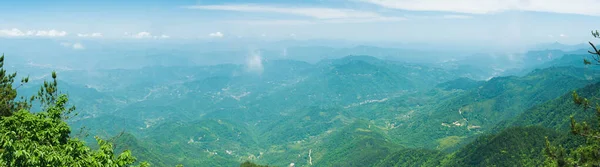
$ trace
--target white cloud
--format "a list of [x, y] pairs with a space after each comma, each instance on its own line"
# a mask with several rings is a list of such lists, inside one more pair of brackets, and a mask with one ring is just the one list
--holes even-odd
[[84, 49], [84, 46], [80, 43], [74, 43], [72, 47], [74, 48], [72, 49], [80, 49], [78, 50]]
[[442, 18], [451, 19], [468, 19], [473, 17], [466, 15], [465, 15], [443, 15]]
[[12, 29], [4, 29], [0, 30], [0, 36], [12, 36], [10, 37], [19, 36], [25, 36], [25, 33], [18, 29], [14, 28]]
[[550, 38], [556, 38], [554, 37], [566, 38], [569, 36], [564, 34], [554, 35], [551, 34], [547, 36]]
[[76, 35], [79, 37], [88, 37], [95, 38], [104, 36], [101, 34], [103, 33], [98, 33], [84, 34], [80, 34], [82, 33]]
[[70, 48], [77, 50], [82, 50], [86, 48], [82, 45], [84, 44], [78, 43], [71, 43], [67, 42], [63, 42], [59, 44], [65, 47]]
[[220, 32], [213, 32], [215, 33], [211, 33], [207, 36], [212, 37], [220, 38], [224, 36], [224, 34]]
[[142, 31], [137, 33], [131, 34], [127, 32], [125, 32], [125, 36], [134, 38], [139, 39], [150, 39], [148, 38], [157, 39], [163, 39], [170, 38], [170, 36], [163, 34], [159, 36], [155, 36], [150, 33], [151, 32]]
[[247, 20], [227, 20], [222, 22], [229, 23], [233, 23], [247, 25], [285, 25], [289, 26], [300, 25], [307, 25], [325, 23], [357, 23], [380, 22], [387, 22], [407, 20], [403, 17], [380, 17], [378, 18], [359, 18], [337, 19], [331, 19], [309, 20], [269, 20], [265, 19]]
[[[374, 12], [370, 12], [347, 9], [326, 8], [318, 7], [295, 7], [273, 6], [267, 5], [245, 4], [233, 4], [231, 5], [208, 5], [186, 6], [185, 8], [193, 9], [208, 10], [234, 11], [241, 12], [255, 12], [284, 14], [302, 16], [308, 17], [321, 20], [337, 20], [337, 22], [346, 21], [354, 22], [355, 19], [359, 20], [363, 20], [362, 22], [369, 20], [370, 21], [392, 21], [403, 20], [402, 18], [396, 17], [386, 17]], [[295, 24], [299, 22], [306, 23], [302, 21], [291, 20], [293, 21], [284, 21], [284, 23], [293, 23]]]
[[259, 51], [252, 51], [248, 57], [247, 56], [246, 65], [247, 71], [252, 72], [259, 74], [262, 74], [263, 70], [264, 72], [263, 59]]
[[375, 18], [359, 18], [341, 19], [336, 19], [324, 20], [321, 22], [330, 23], [359, 23], [378, 22], [391, 22], [398, 21], [407, 20], [406, 18], [402, 17], [379, 17]]
[[257, 19], [253, 20], [227, 20], [222, 22], [228, 23], [232, 23], [248, 25], [301, 25], [314, 24], [318, 22], [307, 20], [274, 20], [260, 19]]
[[474, 17], [470, 15], [452, 14], [444, 14], [442, 15], [406, 15], [404, 16], [408, 19], [414, 20], [427, 19], [469, 19]]
[[452, 12], [478, 14], [483, 14], [494, 13], [512, 10], [524, 11], [547, 12], [569, 14], [578, 14], [585, 15], [600, 16], [600, 10], [597, 10], [593, 4], [598, 4], [598, 0], [571, 0], [567, 1], [563, 0], [451, 0], [399, 0], [359, 0], [363, 2], [375, 4], [384, 7], [404, 10], [417, 11], [431, 11]]
[[299, 15], [317, 18], [322, 19], [331, 19], [348, 18], [352, 17], [357, 18], [374, 17], [378, 17], [378, 14], [374, 13], [343, 9], [321, 8], [301, 8], [285, 7], [267, 6], [259, 5], [241, 4], [239, 5], [217, 5], [195, 6], [188, 6], [187, 8], [193, 9], [214, 10], [236, 11], [243, 12], [262, 12], [277, 13], [286, 14]]
[[[66, 34], [68, 33], [64, 31], [50, 30], [46, 31], [42, 30], [40, 30], [36, 32], [35, 36], [50, 37], [60, 37], [68, 35]], [[28, 33], [29, 35], [29, 32]]]
[[48, 37], [62, 37], [67, 35], [68, 33], [64, 31], [60, 31], [52, 29], [53, 30], [36, 30], [20, 31], [22, 30], [15, 28], [11, 28], [13, 29], [1, 29], [0, 32], [0, 36], [11, 37], [24, 37], [29, 36]]
[[135, 38], [152, 38], [152, 37], [151, 33], [147, 32], [138, 32], [140, 33], [133, 34], [132, 37]]

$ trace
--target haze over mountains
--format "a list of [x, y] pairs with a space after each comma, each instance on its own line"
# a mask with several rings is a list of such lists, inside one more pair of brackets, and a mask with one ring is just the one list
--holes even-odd
[[291, 1], [264, 0], [256, 1], [230, 0], [101, 0], [6, 0], [0, 2], [0, 80], [0, 166], [107, 166], [114, 167], [183, 166], [300, 167], [425, 166], [457, 167], [468, 166], [598, 166], [600, 162], [600, 105], [596, 105], [600, 97], [600, 52], [595, 45], [600, 37], [596, 21], [600, 14], [594, 7], [600, 0], [459, 0], [313, 0]]
[[[506, 163], [539, 164], [541, 155], [540, 141], [546, 136], [562, 140], [570, 137], [555, 130], [564, 129], [568, 114], [543, 115], [538, 112], [545, 106], [565, 105], [569, 92], [598, 82], [599, 69], [582, 65], [582, 59], [587, 56], [585, 48], [553, 44], [544, 49], [510, 53], [472, 53], [468, 52], [377, 47], [364, 45], [343, 47], [325, 46], [303, 46], [225, 49], [211, 48], [207, 44], [197, 48], [179, 49], [156, 43], [130, 48], [108, 49], [114, 45], [76, 50], [68, 48], [51, 53], [42, 48], [31, 50], [7, 49], [8, 66], [22, 74], [29, 74], [34, 84], [48, 77], [48, 70], [56, 69], [60, 77], [60, 88], [68, 93], [73, 105], [77, 106], [79, 116], [68, 120], [75, 130], [85, 126], [91, 144], [91, 136], [98, 135], [109, 138], [118, 135], [114, 140], [118, 150], [130, 149], [142, 160], [148, 161], [157, 166], [236, 166], [245, 161], [286, 167], [291, 163], [300, 166], [475, 166]], [[529, 133], [532, 142], [523, 143], [518, 147], [510, 147], [522, 133]], [[500, 156], [492, 151], [497, 149], [522, 156], [517, 158]], [[19, 93], [31, 94], [37, 91], [37, 87], [26, 85]], [[63, 46], [37, 45], [52, 50]], [[55, 41], [34, 41], [47, 44]], [[512, 127], [539, 125], [542, 127]]]

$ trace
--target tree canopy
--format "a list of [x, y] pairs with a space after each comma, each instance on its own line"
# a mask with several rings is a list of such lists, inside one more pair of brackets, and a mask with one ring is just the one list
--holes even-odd
[[[24, 84], [28, 83], [29, 79], [28, 77], [23, 78], [18, 86], [14, 83], [17, 73], [9, 73], [3, 68], [4, 64], [4, 54], [0, 58], [0, 106], [0, 166], [69, 166], [118, 167], [129, 166], [135, 163], [136, 159], [128, 149], [118, 155], [114, 154], [112, 144], [96, 136], [99, 150], [93, 150], [86, 146], [84, 142], [76, 138], [71, 137], [71, 130], [69, 126], [65, 121], [74, 114], [75, 107], [68, 105], [69, 99], [67, 95], [62, 93], [58, 90], [57, 77], [57, 73], [52, 71], [52, 81], [45, 81], [36, 95], [26, 98], [22, 96], [18, 99], [17, 89]], [[31, 111], [33, 102], [40, 102], [40, 111]], [[141, 163], [140, 166], [149, 166], [149, 163]]]
[[[600, 166], [600, 142], [600, 126], [598, 126], [598, 122], [600, 122], [600, 104], [596, 103], [592, 108], [593, 102], [585, 97], [580, 96], [575, 90], [572, 94], [574, 104], [578, 106], [582, 107], [583, 112], [590, 112], [590, 110], [596, 113], [597, 118], [596, 122], [577, 122], [572, 114], [570, 118], [571, 134], [583, 137], [586, 141], [585, 144], [579, 145], [578, 147], [571, 149], [566, 149], [561, 146], [552, 146], [546, 137], [546, 147], [543, 152], [546, 156], [545, 166]], [[586, 65], [594, 64], [596, 65], [600, 65], [600, 51], [591, 41], [589, 43], [594, 51], [588, 51], [592, 56], [592, 60], [584, 59], [583, 62]], [[592, 31], [592, 36], [595, 38], [600, 38], [600, 33], [597, 31]]]

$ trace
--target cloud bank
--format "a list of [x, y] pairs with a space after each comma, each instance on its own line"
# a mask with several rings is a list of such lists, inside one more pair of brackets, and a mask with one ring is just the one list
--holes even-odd
[[[228, 5], [206, 5], [186, 6], [183, 8], [203, 10], [211, 10], [228, 11], [241, 12], [264, 13], [282, 14], [289, 15], [302, 16], [323, 21], [336, 23], [345, 22], [359, 22], [382, 21], [392, 21], [405, 20], [401, 17], [387, 17], [375, 12], [362, 11], [350, 9], [327, 8], [321, 7], [293, 7], [269, 5], [247, 4], [230, 4]], [[301, 20], [289, 20], [293, 23], [302, 22]], [[282, 22], [288, 22], [284, 21], [279, 21]]]
[[131, 34], [127, 32], [125, 34], [126, 37], [129, 37], [137, 39], [163, 39], [170, 38], [170, 36], [164, 34], [155, 36], [156, 35], [153, 35], [149, 32], [144, 31], [140, 32]]
[[224, 36], [224, 34], [220, 32], [216, 32], [208, 34], [209, 37], [213, 37], [220, 38]]
[[595, 16], [600, 16], [600, 11], [595, 8], [594, 4], [598, 4], [599, 0], [517, 0], [358, 0], [363, 2], [377, 5], [382, 7], [389, 8], [413, 11], [428, 11], [451, 12], [477, 14], [484, 14], [495, 13], [513, 10], [520, 11], [545, 12], [568, 14], [575, 14]]
[[104, 36], [101, 34], [103, 33], [99, 33], [95, 32], [97, 33], [83, 34], [77, 34], [78, 37], [85, 37], [96, 38]]
[[11, 28], [13, 29], [0, 29], [0, 36], [7, 37], [63, 37], [67, 35], [68, 33], [64, 31], [60, 31], [52, 29], [53, 30], [33, 30], [23, 31], [19, 29], [15, 28]]

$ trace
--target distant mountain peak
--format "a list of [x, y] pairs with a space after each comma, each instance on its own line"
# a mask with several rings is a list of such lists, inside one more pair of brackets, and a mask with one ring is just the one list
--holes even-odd
[[585, 43], [575, 44], [572, 45], [568, 44], [564, 44], [557, 41], [550, 43], [544, 43], [536, 45], [531, 49], [538, 50], [556, 50], [571, 51], [578, 50], [580, 49], [589, 47], [589, 44]]
[[353, 62], [358, 61], [364, 62], [370, 64], [377, 64], [384, 63], [385, 61], [381, 59], [372, 56], [364, 55], [350, 55], [346, 56], [336, 60], [334, 60], [334, 64], [345, 64]]

